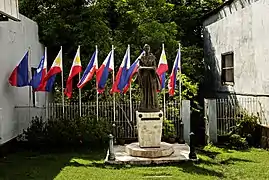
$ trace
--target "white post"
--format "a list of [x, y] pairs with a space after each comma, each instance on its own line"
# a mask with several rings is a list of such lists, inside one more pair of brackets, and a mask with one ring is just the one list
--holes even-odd
[[204, 100], [205, 110], [205, 123], [206, 139], [206, 143], [213, 142], [211, 143], [216, 143], [217, 141], [217, 112], [216, 99], [206, 99]]
[[61, 57], [62, 68], [61, 75], [62, 89], [62, 106], [63, 110], [62, 108], [63, 114], [64, 116], [65, 109], [64, 104], [65, 106], [64, 97], [64, 85], [63, 70], [63, 64], [62, 49], [62, 45], [61, 47], [61, 51], [60, 49], [61, 53], [60, 55]]
[[190, 100], [184, 100], [183, 99], [181, 108], [182, 114], [181, 112], [182, 117], [183, 127], [183, 137], [186, 143], [189, 143], [190, 142], [190, 138], [189, 135], [191, 130], [190, 121], [191, 120], [190, 117]]
[[[98, 122], [99, 114], [99, 108], [98, 93], [98, 86], [97, 77], [96, 79], [96, 104], [97, 108], [96, 109], [97, 116], [97, 120]], [[97, 55], [96, 59], [98, 56], [98, 49], [96, 44], [96, 57]], [[98, 62], [97, 60], [96, 69], [98, 69]]]
[[[114, 113], [113, 114], [113, 119], [114, 123], [116, 119], [116, 113], [115, 115], [116, 111], [115, 97], [115, 93], [113, 93], [113, 109]], [[112, 52], [113, 62], [113, 66], [114, 66], [114, 49], [114, 45], [112, 45]], [[114, 83], [115, 77], [114, 78], [115, 74], [114, 71], [114, 67], [113, 68], [112, 74], [113, 78], [112, 76], [112, 82], [113, 80], [112, 85]]]

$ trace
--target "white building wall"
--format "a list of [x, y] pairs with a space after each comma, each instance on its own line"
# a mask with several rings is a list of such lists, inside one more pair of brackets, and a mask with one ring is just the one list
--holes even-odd
[[[211, 80], [215, 92], [223, 92], [241, 94], [241, 96], [253, 97], [257, 97], [261, 103], [263, 114], [266, 118], [264, 123], [268, 124], [269, 120], [269, 21], [267, 21], [269, 9], [269, 0], [254, 0], [250, 1], [244, 0], [235, 0], [232, 4], [226, 6], [216, 14], [208, 18], [204, 23], [204, 38], [205, 58], [205, 62], [213, 64], [214, 65], [210, 67], [212, 72], [216, 72]], [[234, 76], [235, 84], [232, 86], [222, 85], [220, 76], [221, 72], [221, 54], [231, 51], [234, 51]]]
[[[15, 106], [29, 106], [29, 87], [25, 87], [19, 88], [13, 87], [8, 83], [8, 79], [12, 71], [20, 61], [27, 50], [30, 46], [31, 51], [29, 56], [30, 60], [31, 67], [37, 67], [41, 58], [43, 54], [43, 46], [39, 42], [38, 32], [38, 28], [37, 24], [33, 21], [29, 19], [24, 16], [20, 15], [21, 22], [8, 21], [6, 22], [0, 22], [0, 109], [1, 107], [0, 116], [0, 145], [10, 140], [15, 137], [21, 132], [22, 132], [22, 128], [26, 128], [29, 123], [30, 119], [23, 120], [17, 117], [15, 110]], [[43, 106], [45, 102], [44, 94], [40, 93], [36, 95], [36, 97], [38, 106]], [[33, 105], [32, 101], [30, 105]]]

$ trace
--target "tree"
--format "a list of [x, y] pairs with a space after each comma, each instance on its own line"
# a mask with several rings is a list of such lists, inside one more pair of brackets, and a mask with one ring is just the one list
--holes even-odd
[[[101, 64], [105, 57], [111, 49], [112, 43], [115, 47], [115, 71], [121, 62], [128, 44], [131, 46], [131, 58], [133, 62], [140, 53], [144, 44], [147, 43], [151, 45], [152, 51], [158, 59], [161, 52], [161, 44], [164, 43], [170, 69], [171, 70], [176, 54], [179, 42], [181, 43], [182, 49], [182, 73], [198, 88], [203, 79], [204, 67], [202, 59], [203, 57], [201, 30], [202, 32], [202, 17], [211, 10], [221, 4], [220, 0], [193, 0], [191, 1], [167, 0], [85, 0], [20, 0], [20, 12], [37, 22], [39, 26], [39, 35], [41, 43], [48, 47], [48, 58], [50, 66], [60, 47], [63, 46], [64, 58], [64, 65], [65, 79], [67, 77], [78, 45], [81, 45], [81, 52], [83, 68], [87, 65], [89, 58], [95, 50], [95, 45], [98, 45], [99, 51], [99, 64]], [[94, 99], [95, 93], [95, 82], [93, 81], [83, 89], [83, 96], [84, 100]], [[109, 98], [108, 91], [102, 98]], [[109, 81], [106, 86], [111, 87], [111, 82]], [[194, 99], [197, 97], [189, 97]], [[184, 85], [183, 88], [188, 88]], [[77, 93], [75, 92], [75, 98]]]

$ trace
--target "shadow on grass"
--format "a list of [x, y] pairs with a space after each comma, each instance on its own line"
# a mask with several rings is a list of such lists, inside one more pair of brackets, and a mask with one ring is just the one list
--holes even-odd
[[59, 152], [55, 153], [26, 152], [19, 152], [12, 154], [10, 154], [6, 157], [0, 158], [0, 179], [24, 180], [29, 179], [54, 179], [61, 171], [65, 167], [69, 165], [70, 161], [74, 158], [89, 159], [92, 161], [99, 161], [104, 159], [105, 154], [101, 149], [99, 152], [85, 151], [76, 151], [60, 153]]
[[201, 149], [197, 149], [197, 152], [198, 154], [207, 156], [213, 159], [218, 155], [222, 153], [218, 152], [217, 152]]
[[[192, 174], [211, 176], [218, 177], [224, 177], [223, 173], [219, 167], [225, 165], [233, 164], [236, 162], [253, 162], [248, 160], [236, 158], [232, 158], [232, 157], [222, 161], [218, 161], [214, 159], [219, 153], [205, 150], [205, 151], [198, 152], [213, 158], [209, 160], [201, 159], [196, 163], [190, 162], [177, 163], [162, 165], [149, 165], [145, 166], [135, 165], [106, 165], [102, 162], [105, 158], [106, 150], [101, 150], [97, 151], [77, 151], [66, 153], [50, 153], [26, 152], [22, 152], [10, 155], [5, 158], [0, 158], [0, 179], [24, 180], [27, 179], [54, 179], [61, 171], [65, 167], [93, 167], [103, 169], [110, 169], [111, 171], [119, 169], [128, 169], [138, 167], [154, 167], [158, 166], [171, 167], [177, 167], [179, 171]], [[86, 162], [80, 163], [80, 160], [86, 160]]]
[[118, 165], [105, 165], [104, 163], [100, 162], [94, 162], [87, 164], [82, 164], [74, 160], [65, 165], [68, 165], [66, 166], [83, 167], [92, 167], [115, 170], [122, 169], [129, 169], [139, 167], [156, 167], [160, 166], [165, 167], [176, 167], [181, 171], [187, 173], [201, 175], [218, 177], [223, 178], [224, 176], [223, 172], [219, 171], [217, 167], [225, 165], [233, 164], [236, 162], [254, 162], [249, 160], [244, 159], [234, 158], [233, 159], [232, 157], [222, 161], [207, 160], [201, 159], [197, 162], [191, 162], [173, 163], [162, 165], [153, 164], [149, 165], [130, 165], [126, 164]]

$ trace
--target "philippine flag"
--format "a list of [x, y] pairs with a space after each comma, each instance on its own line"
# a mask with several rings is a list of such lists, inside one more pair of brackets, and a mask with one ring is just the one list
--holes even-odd
[[165, 88], [165, 79], [166, 71], [168, 71], [168, 67], [167, 60], [164, 48], [164, 43], [162, 46], [162, 51], [158, 66], [157, 70], [156, 71], [160, 79], [161, 83], [161, 89]]
[[98, 64], [97, 60], [98, 52], [97, 47], [96, 50], [92, 56], [89, 63], [88, 64], [82, 76], [82, 77], [77, 85], [77, 87], [81, 89], [82, 88], [86, 85], [86, 83], [90, 81], [92, 78], [94, 74], [98, 68]]
[[168, 84], [169, 94], [171, 96], [173, 96], [175, 92], [176, 82], [176, 76], [179, 69], [180, 71], [181, 65], [181, 57], [180, 46], [178, 50], [178, 51], [173, 67], [169, 80]]
[[55, 75], [61, 72], [62, 72], [62, 46], [61, 48], [52, 65], [50, 69], [46, 75], [44, 79], [44, 83], [46, 81]]
[[124, 92], [125, 93], [127, 92], [131, 84], [132, 80], [133, 77], [135, 73], [137, 73], [139, 65], [139, 62], [144, 53], [144, 50], [135, 61], [130, 67], [128, 70], [126, 77]]
[[126, 78], [128, 70], [130, 67], [130, 48], [128, 44], [128, 47], [126, 51], [125, 55], [117, 73], [115, 82], [113, 84], [112, 88], [110, 92], [113, 93], [118, 92], [122, 92], [124, 87], [125, 87], [126, 83]]
[[9, 78], [9, 82], [11, 86], [20, 87], [29, 86], [29, 66], [28, 61], [29, 51], [27, 51], [20, 62], [12, 72]]
[[96, 77], [98, 85], [98, 93], [102, 93], [104, 91], [107, 79], [108, 79], [109, 72], [114, 71], [114, 50], [112, 49], [100, 67], [97, 71], [96, 73]]
[[65, 91], [64, 93], [70, 98], [72, 97], [72, 92], [73, 88], [72, 84], [73, 78], [81, 72], [82, 72], [82, 69], [80, 57], [80, 45], [77, 50], [77, 52], [73, 61], [73, 62], [67, 81]]

